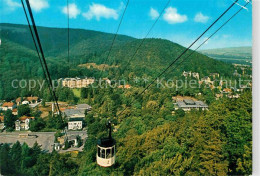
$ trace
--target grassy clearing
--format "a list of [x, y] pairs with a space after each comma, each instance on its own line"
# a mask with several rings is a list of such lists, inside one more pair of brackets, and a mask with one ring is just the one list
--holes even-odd
[[80, 98], [80, 89], [72, 89], [73, 92], [76, 97]]

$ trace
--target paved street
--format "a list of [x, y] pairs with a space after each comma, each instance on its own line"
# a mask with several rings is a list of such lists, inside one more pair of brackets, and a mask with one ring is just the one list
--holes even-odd
[[[49, 152], [53, 151], [52, 150], [52, 146], [54, 142], [54, 136], [55, 132], [45, 132], [39, 133], [41, 132], [36, 133], [26, 132], [14, 132], [10, 133], [0, 133], [0, 143], [8, 143], [12, 144], [18, 141], [22, 144], [24, 142], [28, 144], [28, 146], [32, 147], [37, 140], [37, 142], [40, 146], [41, 145], [42, 150]], [[33, 135], [38, 135], [36, 136], [31, 136]]]
[[[21, 144], [25, 142], [26, 144], [27, 142], [28, 146], [32, 147], [37, 140], [37, 142], [40, 146], [41, 145], [42, 150], [46, 151], [47, 152], [52, 152], [53, 148], [54, 141], [55, 137], [54, 136], [55, 132], [14, 132], [10, 133], [0, 133], [0, 143], [8, 143], [13, 144], [17, 141], [19, 141]], [[81, 136], [82, 139], [86, 139], [87, 137], [86, 131], [68, 131], [67, 134], [68, 136], [73, 135], [77, 135]]]

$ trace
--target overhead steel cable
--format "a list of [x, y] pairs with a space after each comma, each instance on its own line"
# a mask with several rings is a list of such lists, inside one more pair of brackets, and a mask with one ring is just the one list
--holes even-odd
[[155, 21], [152, 25], [150, 29], [148, 31], [144, 38], [143, 38], [138, 46], [135, 51], [131, 58], [130, 58], [125, 66], [122, 70], [124, 70], [128, 67], [130, 63], [134, 58], [141, 47], [151, 32], [152, 30], [153, 29], [160, 18], [165, 10], [168, 6], [171, 0], [168, 0], [168, 1], [164, 7]]
[[[37, 45], [33, 34], [31, 26], [29, 20], [26, 10], [24, 5], [23, 0], [21, 0], [22, 5], [26, 18], [28, 25], [33, 41], [38, 57], [40, 61], [41, 67], [42, 67], [45, 80], [48, 81], [47, 76], [47, 75], [44, 68], [42, 59], [41, 59]], [[51, 89], [48, 83], [48, 88], [50, 92], [51, 96], [53, 96], [52, 93]], [[56, 111], [57, 109], [55, 105]]]
[[241, 11], [250, 3], [250, 1], [248, 2], [243, 6], [224, 23], [214, 32], [204, 41], [194, 50], [185, 58], [177, 65], [172, 69], [174, 69], [178, 67], [180, 65], [186, 60], [193, 54], [211, 38], [221, 29], [232, 19]]
[[70, 15], [69, 12], [70, 14], [69, 7], [69, 0], [67, 0], [67, 25], [68, 25], [67, 29], [67, 33], [68, 43], [67, 42], [68, 46], [68, 52], [67, 50], [68, 54], [68, 64], [70, 61], [70, 25], [69, 21], [70, 23], [69, 17], [70, 19]]
[[42, 56], [43, 61], [48, 78], [48, 81], [53, 93], [53, 98], [56, 103], [57, 108], [60, 115], [61, 115], [61, 113], [58, 103], [57, 97], [54, 90], [51, 77], [50, 76], [50, 75], [46, 61], [45, 57], [41, 44], [37, 29], [34, 19], [30, 4], [29, 0], [26, 0], [26, 2], [28, 10], [31, 20], [35, 34], [39, 48], [40, 52]]
[[[109, 51], [104, 63], [105, 64], [108, 60], [112, 50], [114, 43], [119, 31], [121, 25], [126, 11], [129, 3], [129, 0], [127, 0], [127, 3], [125, 7], [122, 15], [118, 26], [115, 34], [112, 41], [111, 45], [109, 49]], [[105, 67], [105, 65], [104, 65], [101, 72], [99, 76], [100, 79], [101, 77]]]
[[[146, 86], [142, 92], [138, 93], [135, 97], [139, 96], [145, 92], [156, 80], [160, 77], [171, 67], [192, 47], [206, 32], [210, 29], [225, 15], [235, 4], [238, 0], [237, 0], [231, 4], [215, 21], [198, 37], [193, 43], [192, 41], [192, 44], [187, 48], [168, 66], [155, 78], [150, 82], [148, 86]], [[127, 108], [126, 106], [118, 115], [118, 116], [122, 114]], [[133, 103], [134, 100], [133, 99], [130, 103], [130, 104]]]
[[[25, 9], [25, 7], [23, 1], [24, 0], [21, 0], [22, 6], [25, 13], [26, 18], [30, 32], [32, 37], [33, 41], [37, 54], [40, 61], [40, 63], [42, 67], [43, 68], [44, 68], [43, 65], [39, 52], [35, 39], [32, 31], [30, 23], [28, 17], [27, 13]], [[44, 70], [43, 70], [45, 78], [46, 80], [47, 78], [47, 77]]]

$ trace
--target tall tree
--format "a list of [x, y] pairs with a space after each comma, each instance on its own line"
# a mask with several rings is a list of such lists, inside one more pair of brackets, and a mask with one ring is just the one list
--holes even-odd
[[4, 144], [4, 145], [0, 147], [0, 170], [1, 174], [5, 175], [14, 174], [15, 172], [13, 167], [11, 167], [11, 161], [9, 155], [10, 148], [8, 144]]
[[20, 105], [18, 108], [18, 117], [25, 116], [30, 116], [30, 112], [31, 112], [30, 108], [28, 104], [24, 105]]
[[4, 124], [8, 130], [13, 130], [15, 126], [15, 121], [16, 119], [14, 115], [13, 115], [11, 110], [7, 110], [4, 114]]
[[17, 174], [18, 172], [19, 174], [21, 167], [21, 163], [22, 157], [21, 155], [22, 149], [21, 145], [19, 141], [17, 141], [12, 147], [10, 151], [10, 156], [12, 163], [12, 165], [15, 169]]

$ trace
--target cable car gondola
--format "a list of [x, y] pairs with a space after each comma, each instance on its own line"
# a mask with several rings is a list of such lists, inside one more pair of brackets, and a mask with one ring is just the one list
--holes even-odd
[[108, 167], [112, 166], [115, 162], [115, 143], [116, 143], [114, 139], [112, 138], [111, 133], [111, 122], [109, 121], [107, 126], [109, 129], [109, 137], [99, 139], [97, 143], [97, 154], [96, 156], [97, 160], [97, 164], [103, 167]]

